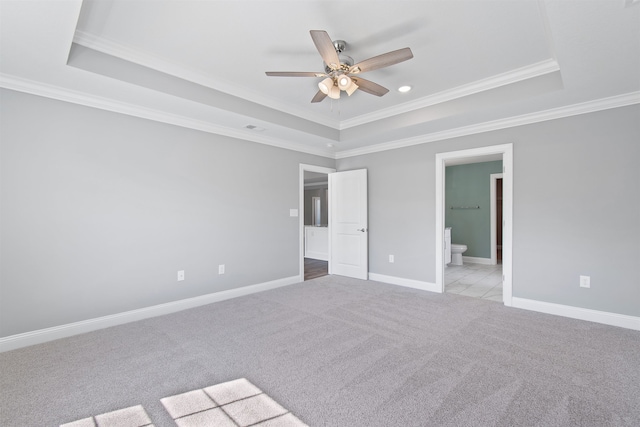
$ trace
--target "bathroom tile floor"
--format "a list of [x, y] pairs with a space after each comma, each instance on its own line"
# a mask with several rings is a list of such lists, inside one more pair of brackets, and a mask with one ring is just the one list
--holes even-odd
[[450, 265], [445, 268], [444, 276], [445, 280], [445, 291], [451, 293], [495, 301], [503, 302], [502, 289], [502, 265], [489, 265], [466, 263], [462, 266]]

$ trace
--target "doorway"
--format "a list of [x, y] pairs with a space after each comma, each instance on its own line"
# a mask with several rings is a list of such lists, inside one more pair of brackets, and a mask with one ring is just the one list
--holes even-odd
[[328, 219], [328, 204], [329, 198], [328, 175], [335, 172], [335, 169], [311, 165], [300, 164], [299, 175], [299, 252], [300, 256], [299, 265], [299, 282], [327, 275], [329, 271], [329, 237], [330, 225]]
[[[506, 306], [512, 306], [512, 193], [513, 159], [512, 144], [500, 145], [457, 151], [436, 154], [436, 224], [435, 228], [436, 258], [435, 270], [436, 274], [436, 287], [441, 292], [445, 291], [444, 271], [445, 267], [444, 261], [445, 201], [445, 166], [496, 160], [503, 160], [502, 184], [503, 225], [502, 230], [502, 300]], [[492, 244], [496, 245], [496, 240], [492, 238]]]
[[495, 206], [496, 212], [496, 219], [495, 224], [497, 232], [495, 237], [496, 249], [496, 263], [501, 265], [502, 261], [502, 226], [503, 222], [502, 215], [502, 189], [503, 181], [501, 177], [496, 180], [496, 202]]
[[491, 265], [502, 264], [502, 239], [504, 222], [503, 219], [503, 174], [490, 174], [490, 196], [491, 218]]

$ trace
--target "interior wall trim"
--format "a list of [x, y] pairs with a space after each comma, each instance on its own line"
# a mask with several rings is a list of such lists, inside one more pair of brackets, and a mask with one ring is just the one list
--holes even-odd
[[[635, 330], [640, 330], [640, 317], [626, 315], [595, 310], [546, 302], [516, 297], [512, 297], [512, 303], [511, 307], [576, 319]], [[433, 283], [425, 282], [373, 273], [369, 273], [369, 280], [376, 281], [439, 293], [441, 293], [440, 289]]]
[[385, 275], [374, 273], [369, 272], [369, 280], [407, 287], [431, 292], [441, 293], [441, 289], [437, 285], [433, 283], [397, 277]]
[[530, 124], [633, 105], [640, 104], [640, 91], [631, 92], [614, 96], [522, 115], [406, 138], [356, 149], [337, 152], [307, 146], [237, 129], [214, 125], [210, 123], [131, 104], [29, 80], [6, 74], [0, 72], [0, 87], [21, 92], [105, 110], [220, 135], [268, 145], [276, 147], [333, 159], [341, 159], [439, 141]]
[[512, 307], [549, 314], [598, 323], [613, 326], [636, 330], [640, 331], [640, 317], [626, 315], [595, 310], [552, 303], [529, 299], [514, 297], [512, 299]]
[[415, 100], [342, 121], [338, 129], [342, 130], [405, 113], [435, 105], [515, 83], [525, 80], [556, 72], [560, 70], [559, 64], [553, 59], [547, 59], [547, 60], [506, 72], [440, 92]]
[[412, 146], [465, 136], [526, 125], [552, 120], [628, 106], [640, 103], [640, 90], [629, 93], [546, 110], [467, 126], [451, 129], [370, 146], [336, 153], [336, 159], [340, 159]]
[[343, 121], [332, 119], [316, 114], [303, 113], [301, 110], [254, 93], [242, 87], [221, 81], [212, 79], [202, 73], [141, 51], [129, 46], [102, 36], [98, 36], [76, 29], [73, 42], [84, 47], [177, 77], [182, 79], [209, 87], [243, 99], [276, 109], [332, 128], [342, 130], [445, 102], [555, 72], [561, 70], [558, 62], [552, 58], [463, 85], [396, 106], [365, 114]]
[[215, 125], [211, 123], [153, 109], [67, 89], [0, 73], [0, 87], [43, 97], [127, 115], [205, 132], [254, 142], [281, 148], [334, 159], [335, 155], [331, 151], [304, 146], [300, 144], [288, 142], [278, 138], [274, 138], [244, 130]]
[[23, 333], [0, 338], [0, 352], [3, 352], [97, 330], [172, 313], [209, 304], [299, 283], [299, 275], [284, 278], [234, 289], [212, 293], [200, 296], [194, 297], [115, 314], [43, 329]]
[[468, 256], [464, 256], [463, 254], [462, 258], [464, 263], [465, 262], [476, 264], [489, 265], [493, 265], [492, 259], [490, 258], [474, 257]]

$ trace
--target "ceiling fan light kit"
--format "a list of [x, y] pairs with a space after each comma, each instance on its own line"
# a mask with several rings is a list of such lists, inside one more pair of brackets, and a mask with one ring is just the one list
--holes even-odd
[[340, 95], [340, 91], [345, 91], [349, 97], [352, 95], [358, 87], [353, 81], [350, 77], [345, 74], [341, 74], [336, 77], [328, 77], [321, 81], [318, 85], [321, 92], [326, 95], [333, 99], [339, 99]]
[[328, 95], [331, 99], [339, 99], [340, 97], [340, 89], [335, 85], [331, 87], [329, 92]]
[[358, 85], [356, 85], [352, 80], [350, 84], [345, 90], [349, 97], [350, 96], [354, 93], [357, 88], [358, 90]]
[[338, 77], [338, 86], [341, 90], [345, 90], [350, 86], [351, 82], [351, 78], [344, 74]]
[[328, 77], [327, 77], [319, 83], [318, 84], [319, 89], [326, 95], [328, 95], [330, 91], [330, 89], [334, 86], [334, 82], [332, 78]]
[[340, 91], [345, 91], [350, 97], [359, 87], [363, 92], [378, 96], [384, 96], [389, 90], [373, 82], [361, 78], [355, 79], [351, 78], [348, 74], [356, 74], [389, 66], [414, 58], [410, 48], [405, 48], [379, 55], [356, 64], [351, 57], [341, 54], [346, 48], [346, 42], [342, 40], [332, 41], [326, 31], [316, 30], [311, 30], [310, 33], [313, 41], [325, 64], [325, 73], [309, 72], [266, 72], [266, 76], [293, 77], [326, 77], [318, 85], [319, 91], [312, 99], [311, 103], [320, 102], [327, 96], [333, 99], [340, 99]]

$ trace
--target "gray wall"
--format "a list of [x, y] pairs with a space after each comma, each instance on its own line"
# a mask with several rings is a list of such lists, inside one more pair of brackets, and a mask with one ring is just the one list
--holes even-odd
[[[79, 321], [290, 276], [298, 275], [298, 219], [289, 217], [289, 209], [298, 207], [299, 163], [335, 167], [332, 160], [5, 90], [0, 105], [0, 337]], [[640, 167], [640, 106], [634, 106], [336, 161], [339, 170], [368, 168], [369, 188], [370, 272], [430, 282], [435, 282], [435, 153], [512, 142], [514, 146], [514, 175], [513, 296], [630, 315], [640, 316], [640, 256], [636, 248], [640, 238]], [[591, 289], [580, 289], [577, 282], [580, 274], [592, 276]], [[176, 282], [176, 271], [184, 268], [187, 280]], [[227, 273], [219, 277], [216, 266], [225, 263]], [[388, 263], [388, 254], [395, 254], [395, 264]]]
[[[299, 163], [333, 167], [334, 160], [313, 156], [11, 91], [1, 91], [0, 116], [0, 179], [1, 186], [0, 263], [0, 337], [112, 314], [229, 289], [299, 275], [299, 220], [289, 216], [289, 209], [298, 207]], [[177, 270], [185, 270], [186, 281], [176, 282]], [[218, 264], [226, 264], [226, 275], [217, 275]]]
[[[640, 106], [632, 106], [389, 151], [338, 160], [337, 170], [367, 168], [369, 178], [370, 272], [435, 283], [435, 153], [508, 143], [514, 144], [513, 221], [513, 296], [634, 316], [640, 316], [640, 257], [637, 246], [640, 241], [640, 166]], [[591, 289], [579, 288], [579, 275], [591, 275]], [[395, 254], [395, 264], [388, 263], [388, 254]]]
[[[451, 232], [452, 244], [465, 244], [468, 248], [464, 256], [484, 258], [491, 258], [491, 208], [490, 197], [491, 183], [490, 178], [491, 174], [502, 173], [502, 161], [485, 162], [451, 166], [446, 167], [445, 178], [445, 226], [452, 228]], [[478, 205], [480, 209], [455, 209], [455, 207], [469, 207]]]

